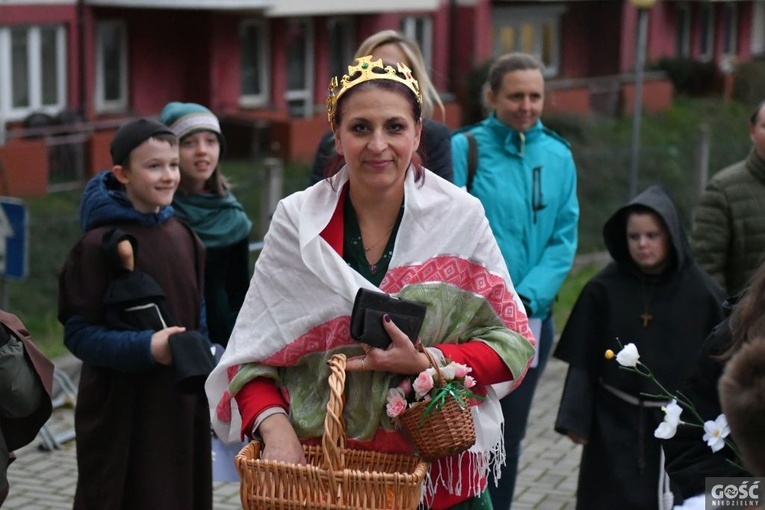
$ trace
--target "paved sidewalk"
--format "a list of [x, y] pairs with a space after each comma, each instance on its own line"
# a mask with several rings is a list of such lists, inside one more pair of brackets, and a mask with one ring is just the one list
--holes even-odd
[[[574, 506], [580, 449], [567, 438], [555, 433], [552, 428], [565, 376], [566, 364], [551, 358], [536, 394], [531, 414], [528, 435], [524, 442], [513, 510], [572, 510]], [[17, 452], [18, 459], [9, 468], [11, 492], [2, 509], [34, 510], [71, 509], [77, 476], [74, 441], [66, 442], [59, 450], [43, 451], [39, 448], [41, 442], [39, 438], [33, 443]], [[241, 509], [238, 483], [220, 483], [214, 483], [214, 509], [219, 510]], [[52, 432], [59, 433], [71, 427], [73, 420], [73, 410], [61, 408], [55, 411], [48, 425]]]

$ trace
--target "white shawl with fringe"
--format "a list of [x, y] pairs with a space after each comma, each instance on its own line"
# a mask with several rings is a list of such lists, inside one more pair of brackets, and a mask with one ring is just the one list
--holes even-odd
[[[291, 367], [298, 371], [321, 366], [300, 364], [308, 355], [359, 348], [349, 335], [349, 316], [357, 289], [375, 287], [350, 267], [320, 235], [330, 221], [348, 178], [346, 168], [333, 177], [281, 200], [275, 212], [244, 303], [224, 355], [205, 384], [213, 426], [220, 439], [228, 442], [240, 440], [241, 419], [233, 397], [246, 380], [265, 375], [279, 379], [273, 367]], [[415, 182], [411, 168], [405, 179], [405, 207], [389, 268], [379, 289], [403, 297], [428, 301], [428, 314], [420, 336], [423, 344], [458, 343], [474, 338], [495, 348], [508, 366], [515, 379], [498, 391], [507, 392], [521, 381], [533, 356], [535, 341], [529, 329], [523, 305], [515, 291], [506, 266], [478, 200], [427, 170], [424, 181]], [[489, 386], [487, 400], [473, 410], [478, 438], [469, 458], [484, 477], [491, 471], [496, 475], [504, 458], [502, 431], [503, 421], [496, 392]], [[348, 374], [346, 411], [356, 404], [360, 407], [370, 402], [368, 386], [354, 397], [349, 388], [356, 374]], [[347, 417], [349, 437], [369, 435], [361, 424], [354, 428], [354, 415]], [[458, 490], [462, 481], [442, 472], [449, 480], [432, 481]], [[474, 325], [477, 317], [488, 316], [488, 324]], [[430, 292], [437, 287], [447, 288], [448, 300], [440, 292]], [[461, 303], [471, 303], [464, 314], [457, 313]], [[298, 399], [298, 389], [287, 387], [287, 393]], [[326, 395], [319, 395], [317, 409], [326, 402]], [[288, 386], [294, 379], [281, 378], [280, 385]], [[242, 380], [241, 374], [247, 367], [253, 373]], [[313, 387], [312, 394], [321, 393], [321, 388]], [[375, 402], [384, 407], [381, 395]], [[323, 374], [316, 377], [319, 385]]]

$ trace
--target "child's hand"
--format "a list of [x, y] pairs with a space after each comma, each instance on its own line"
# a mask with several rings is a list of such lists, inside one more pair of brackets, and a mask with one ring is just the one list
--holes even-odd
[[173, 360], [169, 342], [169, 338], [171, 335], [184, 332], [187, 328], [183, 327], [177, 327], [173, 326], [161, 330], [154, 333], [151, 338], [151, 353], [153, 358], [159, 363], [165, 365], [172, 365]]

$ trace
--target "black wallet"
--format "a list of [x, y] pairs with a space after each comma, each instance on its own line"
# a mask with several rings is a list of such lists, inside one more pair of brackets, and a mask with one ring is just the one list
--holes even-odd
[[420, 303], [393, 297], [387, 294], [360, 288], [356, 295], [351, 315], [351, 338], [377, 348], [386, 349], [391, 342], [390, 338], [384, 328], [382, 322], [383, 315], [388, 314], [394, 324], [406, 334], [412, 342], [416, 343], [426, 312], [426, 305]]

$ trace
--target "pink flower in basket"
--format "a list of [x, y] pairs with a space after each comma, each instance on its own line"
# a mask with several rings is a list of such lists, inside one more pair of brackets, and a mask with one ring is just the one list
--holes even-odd
[[461, 406], [468, 405], [479, 405], [484, 397], [468, 390], [476, 386], [476, 380], [468, 374], [472, 371], [471, 367], [459, 363], [446, 361], [439, 369], [444, 385], [436, 388], [435, 380], [436, 372], [432, 367], [422, 371], [411, 383], [409, 378], [405, 378], [397, 387], [389, 389], [387, 395], [386, 412], [389, 417], [394, 418], [398, 417], [407, 409], [421, 402], [428, 403], [438, 395], [438, 406], [441, 406], [447, 394], [452, 398], [456, 398]]
[[431, 373], [432, 369], [427, 369], [419, 374], [413, 383], [412, 386], [415, 392], [417, 398], [420, 399], [426, 395], [430, 392], [434, 385], [433, 373]]
[[386, 412], [389, 417], [394, 418], [398, 416], [406, 410], [408, 404], [406, 398], [404, 391], [400, 388], [391, 388], [388, 390], [387, 399]]
[[[459, 379], [463, 379], [467, 381], [468, 374], [473, 370], [466, 365], [453, 362], [449, 364], [454, 367], [454, 378]], [[467, 388], [468, 387], [466, 383]]]

